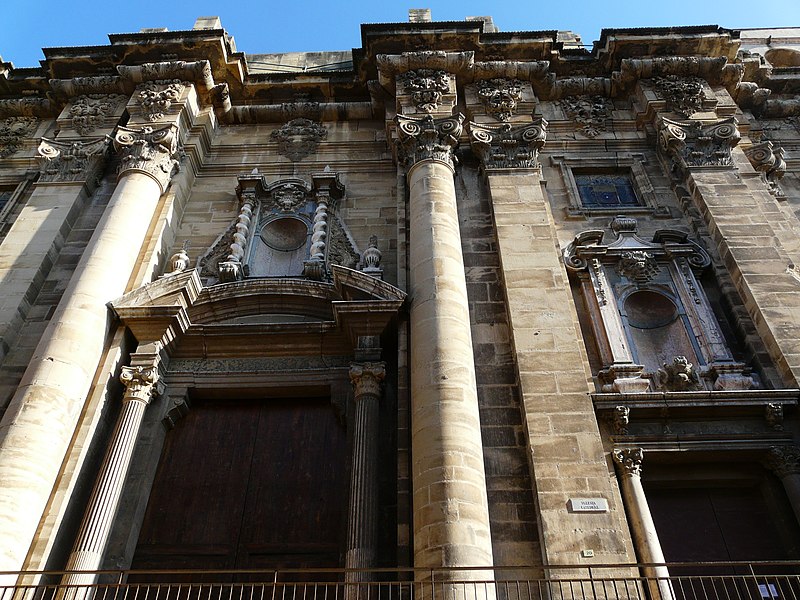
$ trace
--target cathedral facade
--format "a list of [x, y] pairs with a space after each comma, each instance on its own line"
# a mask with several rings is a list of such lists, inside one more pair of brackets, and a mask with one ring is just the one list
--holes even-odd
[[[361, 47], [346, 52], [244, 54], [216, 17], [200, 17], [192, 30], [113, 34], [102, 47], [45, 48], [41, 67], [21, 69], [0, 61], [0, 546], [0, 594], [99, 590], [100, 583], [262, 581], [326, 581], [346, 597], [402, 591], [402, 581], [429, 583], [434, 597], [587, 597], [583, 582], [609, 596], [696, 597], [681, 585], [709, 575], [795, 574], [800, 554], [800, 211], [800, 29], [734, 30], [716, 26], [604, 30], [590, 51], [570, 31], [501, 32], [488, 16], [441, 23], [417, 9], [406, 23], [361, 25]], [[765, 579], [750, 590], [755, 598], [789, 597], [793, 582]]]

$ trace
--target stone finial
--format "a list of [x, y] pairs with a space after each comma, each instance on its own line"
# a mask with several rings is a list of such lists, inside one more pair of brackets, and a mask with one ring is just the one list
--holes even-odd
[[385, 377], [385, 363], [381, 362], [368, 362], [364, 363], [355, 363], [351, 365], [350, 372], [350, 378], [354, 388], [354, 396], [356, 401], [365, 396], [380, 397], [382, 383]]
[[469, 130], [472, 149], [480, 159], [484, 169], [534, 168], [539, 166], [538, 153], [545, 144], [547, 123], [543, 118], [539, 117], [531, 124], [518, 127], [513, 127], [507, 123], [496, 127], [481, 125], [473, 122], [469, 123]]
[[147, 175], [154, 179], [160, 187], [162, 194], [167, 188], [173, 175], [178, 169], [177, 151], [178, 147], [177, 128], [174, 124], [157, 129], [150, 127], [136, 128], [118, 127], [114, 135], [113, 141], [115, 149], [120, 155], [118, 174], [120, 178], [131, 172], [139, 172]]
[[709, 123], [699, 121], [687, 122], [680, 122], [660, 117], [659, 122], [659, 132], [660, 148], [682, 168], [732, 167], [733, 161], [730, 150], [737, 145], [741, 137], [737, 127], [738, 122], [732, 117]]
[[362, 255], [364, 266], [362, 270], [363, 272], [379, 278], [382, 277], [383, 270], [380, 268], [380, 264], [382, 256], [381, 252], [378, 248], [378, 237], [374, 235], [369, 238], [369, 245]]
[[90, 181], [98, 175], [103, 165], [108, 144], [108, 137], [104, 137], [84, 142], [80, 141], [65, 141], [43, 138], [37, 150], [40, 167], [40, 182], [52, 182], [57, 183]]
[[157, 385], [159, 381], [159, 375], [156, 367], [130, 366], [123, 366], [121, 371], [120, 380], [125, 387], [124, 400], [129, 400], [142, 402], [146, 404], [158, 393]]
[[612, 454], [615, 461], [625, 475], [633, 477], [641, 477], [644, 450], [640, 448], [615, 449]]
[[800, 447], [796, 446], [772, 446], [769, 450], [765, 459], [764, 463], [766, 467], [774, 472], [778, 477], [783, 478], [791, 475], [800, 474]]
[[190, 261], [187, 251], [190, 244], [190, 240], [185, 240], [180, 250], [171, 256], [169, 263], [170, 267], [170, 271], [163, 275], [167, 276], [179, 273], [184, 271], [189, 267]]
[[423, 160], [437, 160], [445, 163], [453, 169], [455, 165], [454, 151], [458, 143], [458, 139], [461, 133], [464, 117], [459, 114], [455, 116], [439, 119], [435, 119], [429, 115], [419, 119], [397, 115], [396, 120], [398, 127], [398, 156], [408, 169]]

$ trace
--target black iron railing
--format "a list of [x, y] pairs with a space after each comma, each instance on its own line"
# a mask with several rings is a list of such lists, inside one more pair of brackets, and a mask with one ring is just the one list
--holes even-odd
[[0, 572], [0, 600], [800, 600], [800, 562], [716, 563], [566, 565], [562, 566], [435, 569], [384, 569], [365, 571], [337, 569], [230, 570], [52, 572]]

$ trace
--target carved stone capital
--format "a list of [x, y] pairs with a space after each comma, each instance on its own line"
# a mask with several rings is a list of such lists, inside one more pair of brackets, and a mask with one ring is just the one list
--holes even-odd
[[640, 448], [615, 449], [612, 454], [616, 463], [620, 468], [623, 474], [632, 477], [641, 477], [644, 450]]
[[408, 169], [422, 160], [437, 160], [445, 163], [454, 169], [455, 162], [454, 151], [458, 143], [458, 139], [461, 133], [464, 119], [463, 115], [459, 114], [455, 116], [439, 119], [428, 116], [418, 119], [397, 115], [396, 120], [398, 127], [398, 155]]
[[772, 446], [769, 450], [765, 459], [765, 465], [779, 477], [782, 478], [792, 475], [800, 474], [800, 447], [796, 446]]
[[472, 123], [468, 124], [472, 149], [479, 156], [484, 169], [534, 168], [539, 166], [538, 155], [545, 142], [547, 122], [541, 116], [531, 124], [515, 128], [507, 124], [494, 127]]
[[124, 401], [136, 401], [148, 404], [154, 396], [158, 394], [159, 373], [156, 367], [147, 367], [139, 366], [135, 367], [127, 366], [123, 366], [121, 371], [120, 380], [126, 388], [124, 396]]
[[115, 149], [120, 155], [118, 175], [120, 178], [131, 172], [138, 172], [150, 176], [159, 184], [162, 193], [166, 190], [173, 174], [177, 171], [178, 166], [177, 153], [178, 140], [177, 135], [177, 128], [174, 124], [155, 130], [151, 127], [136, 129], [121, 126], [117, 128], [113, 140]]
[[75, 141], [62, 141], [43, 138], [37, 150], [40, 167], [40, 175], [39, 182], [45, 182], [58, 183], [91, 181], [96, 178], [103, 164], [108, 143], [108, 137], [102, 137], [87, 142]]
[[350, 378], [354, 388], [354, 396], [356, 401], [365, 396], [375, 397], [379, 398], [381, 394], [382, 383], [385, 377], [385, 363], [381, 362], [368, 362], [364, 363], [355, 363], [351, 365], [350, 372]]
[[659, 137], [661, 149], [674, 159], [681, 168], [728, 167], [734, 166], [730, 150], [737, 145], [740, 139], [736, 118], [732, 117], [709, 123], [699, 121], [687, 122], [680, 122], [661, 117], [659, 121]]

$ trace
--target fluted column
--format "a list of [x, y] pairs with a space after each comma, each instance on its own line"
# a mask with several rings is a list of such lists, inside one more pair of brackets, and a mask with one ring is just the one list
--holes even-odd
[[[493, 561], [479, 413], [464, 266], [459, 228], [454, 179], [453, 152], [461, 132], [463, 116], [442, 119], [397, 117], [400, 152], [406, 167], [409, 193], [410, 229], [409, 265], [411, 301], [410, 314], [411, 338], [411, 424], [414, 546], [415, 566], [424, 568], [474, 566], [491, 566]], [[466, 579], [492, 577], [487, 572], [466, 571], [449, 575]]]
[[766, 461], [766, 466], [772, 470], [781, 480], [784, 486], [785, 490], [798, 522], [800, 524], [800, 447], [794, 446], [773, 446], [769, 451]]
[[[81, 527], [65, 570], [70, 571], [94, 571], [100, 568], [104, 550], [111, 530], [133, 454], [146, 407], [157, 392], [159, 376], [157, 362], [160, 345], [156, 346], [155, 360], [147, 360], [151, 365], [123, 367], [120, 379], [125, 386], [123, 404], [93, 491], [86, 509]], [[94, 584], [94, 575], [90, 573], [72, 573], [64, 576], [61, 584], [66, 586], [61, 593], [69, 598], [83, 597], [88, 588], [79, 587]]]
[[661, 598], [661, 600], [674, 600], [674, 594], [668, 571], [653, 519], [641, 481], [641, 473], [644, 451], [640, 448], [618, 449], [612, 453], [618, 468], [622, 494], [640, 561], [644, 563], [660, 564], [663, 566], [647, 567], [643, 568], [650, 590], [651, 598]]
[[114, 140], [120, 159], [119, 181], [106, 209], [47, 328], [44, 332], [0, 425], [0, 535], [0, 570], [20, 570], [44, 511], [105, 348], [110, 316], [106, 303], [125, 292], [161, 195], [165, 190], [176, 167], [177, 127], [170, 125], [159, 129], [147, 127], [141, 129], [119, 128]]
[[[350, 508], [348, 528], [348, 543], [345, 564], [345, 568], [364, 570], [375, 567], [375, 560], [377, 539], [378, 499], [378, 478], [377, 465], [378, 461], [379, 419], [379, 405], [382, 383], [385, 376], [385, 365], [381, 362], [353, 363], [350, 370], [350, 377], [354, 387], [354, 414], [350, 491]], [[353, 582], [365, 580], [364, 573], [348, 573], [347, 580]]]

